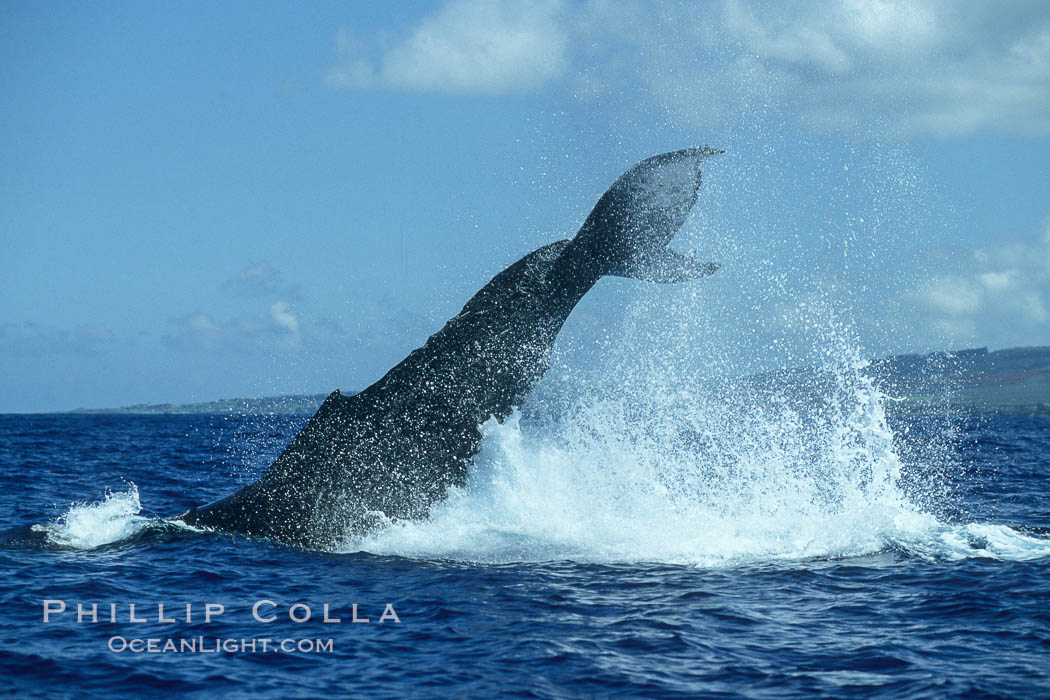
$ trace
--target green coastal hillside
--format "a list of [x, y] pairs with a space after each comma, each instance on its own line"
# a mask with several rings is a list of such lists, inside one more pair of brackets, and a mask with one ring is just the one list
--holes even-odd
[[991, 352], [984, 348], [919, 355], [898, 355], [873, 362], [871, 369], [887, 393], [904, 399], [907, 404], [947, 403], [975, 411], [1025, 415], [1050, 415], [1050, 346], [1007, 349]]
[[[891, 401], [886, 405], [889, 410], [957, 409], [973, 413], [991, 413], [1007, 415], [1050, 415], [1050, 347], [1024, 347], [988, 352], [987, 347], [925, 354], [904, 354], [873, 360], [862, 370]], [[743, 379], [745, 386], [790, 395], [794, 387], [820, 392], [823, 382], [834, 381], [834, 368], [810, 368], [789, 369], [752, 375]]]

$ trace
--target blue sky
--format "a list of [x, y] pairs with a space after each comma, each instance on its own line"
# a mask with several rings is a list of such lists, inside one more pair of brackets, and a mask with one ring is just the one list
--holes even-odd
[[584, 302], [566, 328], [566, 344], [586, 348], [621, 323], [641, 294], [652, 309], [703, 306], [697, 346], [727, 348], [748, 367], [805, 360], [803, 351], [777, 355], [776, 347], [805, 348], [806, 309], [832, 307], [868, 355], [951, 347], [1050, 344], [1050, 5], [1046, 3], [859, 0], [824, 3], [461, 1], [411, 3], [1, 3], [0, 8], [0, 252], [0, 411], [28, 411], [362, 388], [427, 338], [497, 271], [536, 246], [573, 233], [603, 189], [633, 162], [658, 152], [701, 143], [729, 149], [708, 168], [698, 209], [674, 245], [723, 263], [723, 271], [697, 289], [641, 289], [636, 281], [604, 280]]

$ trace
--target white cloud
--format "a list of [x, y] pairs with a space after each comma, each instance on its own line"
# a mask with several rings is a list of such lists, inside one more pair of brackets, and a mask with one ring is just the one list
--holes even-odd
[[299, 332], [299, 320], [289, 309], [289, 304], [283, 301], [279, 301], [272, 304], [270, 308], [270, 317], [272, 321], [280, 327], [285, 329], [297, 337]]
[[[926, 134], [957, 137], [980, 129], [1029, 134], [1050, 134], [1050, 3], [1017, 2], [1006, 8], [998, 4], [953, 2], [946, 0], [844, 0], [820, 3], [790, 2], [777, 3], [725, 0], [720, 6], [667, 3], [646, 17], [661, 30], [653, 33], [614, 25], [596, 25], [595, 36], [609, 44], [609, 52], [632, 51], [641, 59], [635, 66], [645, 89], [677, 119], [687, 124], [710, 126], [713, 118], [751, 119], [765, 115], [798, 120], [816, 129], [861, 130], [896, 135]], [[601, 3], [601, 13], [610, 14], [609, 3]]]
[[108, 328], [95, 325], [79, 325], [69, 329], [33, 322], [0, 323], [0, 352], [12, 356], [45, 357], [56, 355], [78, 354], [90, 356], [99, 354], [124, 344], [113, 331]]
[[968, 341], [975, 337], [977, 332], [976, 325], [973, 319], [956, 319], [940, 318], [933, 321], [933, 328], [940, 334], [954, 340]]
[[[247, 353], [267, 352], [280, 348], [294, 348], [301, 342], [299, 317], [292, 310], [292, 302], [303, 299], [300, 286], [286, 281], [280, 270], [265, 262], [249, 264], [235, 276], [222, 284], [223, 290], [238, 297], [257, 300], [253, 311], [238, 314], [228, 319], [217, 318], [207, 313], [196, 311], [168, 320], [170, 331], [162, 336], [164, 341], [180, 350]], [[268, 304], [263, 307], [256, 305], [260, 301]]]
[[914, 1], [902, 2], [890, 0], [846, 0], [838, 6], [839, 19], [846, 21], [846, 28], [858, 42], [879, 51], [895, 50], [905, 52], [912, 46], [929, 46], [941, 37], [933, 4]]
[[299, 343], [299, 319], [290, 311], [287, 302], [276, 302], [271, 306], [267, 315], [242, 314], [226, 320], [218, 320], [205, 313], [195, 312], [168, 320], [172, 331], [162, 337], [166, 343], [178, 349], [188, 351], [227, 352], [241, 354], [267, 353], [282, 347], [296, 347]]
[[1029, 290], [1020, 295], [1019, 300], [1020, 307], [1023, 313], [1031, 320], [1037, 323], [1045, 323], [1050, 319], [1042, 293], [1033, 290]]
[[1036, 330], [1050, 339], [1050, 219], [1044, 234], [1036, 240], [1025, 242], [1009, 242], [994, 248], [974, 251], [973, 271], [965, 274], [935, 276], [922, 285], [915, 296], [926, 309], [930, 323], [943, 333], [958, 338], [971, 337], [983, 330], [987, 338], [1006, 337], [1018, 329]]
[[740, 40], [756, 57], [789, 64], [807, 65], [831, 74], [844, 74], [850, 69], [852, 61], [850, 57], [835, 38], [811, 26], [797, 18], [787, 17], [784, 21], [767, 24], [760, 20], [753, 5], [737, 0], [727, 0], [724, 6], [724, 24], [727, 34]]
[[963, 316], [972, 315], [980, 309], [982, 301], [982, 288], [972, 280], [957, 276], [941, 276], [930, 280], [922, 291], [920, 296], [925, 303], [935, 311], [951, 316]]
[[593, 100], [605, 97], [663, 109], [683, 125], [706, 127], [728, 120], [793, 119], [816, 129], [857, 130], [904, 136], [919, 133], [953, 138], [980, 130], [1037, 135], [1050, 134], [1050, 4], [1042, 0], [1014, 0], [1004, 3], [951, 0], [831, 0], [819, 3], [730, 0], [709, 3], [618, 0], [511, 2], [507, 0], [452, 0], [374, 59], [344, 33], [338, 43], [343, 62], [326, 77], [331, 86], [361, 89], [397, 89], [459, 93], [526, 92], [559, 80], [578, 98]]
[[344, 59], [342, 65], [329, 72], [327, 82], [331, 86], [354, 88], [389, 88], [432, 92], [496, 94], [531, 91], [562, 75], [568, 66], [567, 36], [564, 23], [560, 21], [561, 3], [556, 0], [515, 1], [509, 0], [459, 0], [445, 4], [435, 15], [424, 18], [410, 34], [385, 52], [374, 62], [362, 53], [360, 45], [345, 32], [340, 33], [338, 48]]
[[983, 287], [989, 291], [994, 292], [1004, 291], [1016, 286], [1018, 279], [1018, 274], [1016, 270], [1007, 270], [1005, 271], [996, 271], [981, 273], [977, 274], [977, 279]]
[[224, 282], [222, 286], [224, 290], [245, 298], [254, 299], [260, 299], [282, 297], [287, 299], [298, 300], [302, 298], [300, 285], [293, 284], [285, 280], [280, 270], [265, 262], [259, 262], [248, 265], [239, 272], [237, 276]]

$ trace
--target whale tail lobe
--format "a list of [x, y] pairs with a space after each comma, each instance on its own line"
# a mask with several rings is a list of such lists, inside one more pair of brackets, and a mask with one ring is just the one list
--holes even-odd
[[693, 280], [714, 273], [718, 268], [717, 264], [703, 262], [666, 247], [683, 224], [696, 201], [701, 179], [701, 160], [724, 152], [707, 146], [680, 150], [655, 156], [642, 161], [620, 176], [602, 196], [566, 251], [575, 260], [588, 260], [591, 274], [629, 277], [648, 281], [669, 283]]

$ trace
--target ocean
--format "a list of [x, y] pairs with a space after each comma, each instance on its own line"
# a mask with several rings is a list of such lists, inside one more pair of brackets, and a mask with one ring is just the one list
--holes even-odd
[[281, 416], [3, 415], [0, 423], [0, 691], [19, 697], [258, 697], [647, 696], [651, 697], [847, 695], [907, 697], [1050, 695], [1050, 418], [957, 414], [943, 407], [897, 409], [857, 364], [832, 373], [795, 397], [668, 385], [643, 394], [607, 388], [566, 394], [553, 376], [505, 423], [489, 422], [468, 483], [433, 508], [428, 521], [396, 524], [323, 553], [176, 526], [164, 519], [227, 493], [260, 474], [305, 420]]

